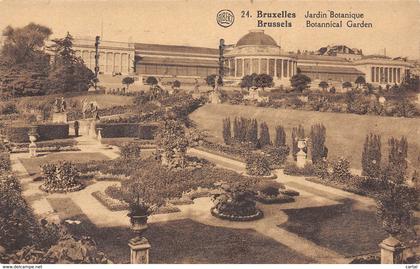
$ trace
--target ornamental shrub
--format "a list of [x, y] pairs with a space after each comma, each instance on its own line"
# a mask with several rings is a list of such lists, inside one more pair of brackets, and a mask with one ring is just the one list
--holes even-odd
[[310, 142], [311, 148], [311, 155], [312, 161], [314, 164], [318, 162], [327, 157], [327, 151], [325, 146], [326, 134], [326, 129], [324, 125], [322, 124], [317, 124], [312, 126], [311, 127], [310, 138], [311, 144]]
[[394, 182], [398, 182], [401, 183], [405, 181], [406, 172], [407, 166], [407, 160], [408, 144], [407, 140], [404, 136], [399, 140], [392, 137], [392, 138], [388, 140], [389, 149], [388, 158], [388, 164], [389, 168], [390, 176]]
[[342, 157], [340, 157], [338, 161], [333, 162], [333, 171], [331, 175], [332, 180], [338, 180], [336, 181], [346, 182], [351, 178], [350, 167], [350, 162], [346, 159]]
[[271, 173], [271, 171], [269, 163], [266, 157], [263, 156], [258, 154], [252, 154], [247, 158], [246, 163], [246, 170], [248, 175], [255, 176], [269, 176]]
[[38, 223], [31, 209], [23, 198], [21, 188], [17, 179], [17, 178], [9, 174], [2, 173], [0, 176], [0, 230], [1, 246], [5, 247], [8, 250], [13, 250], [18, 249], [24, 246], [37, 243]]
[[137, 159], [141, 157], [141, 143], [131, 142], [130, 143], [126, 143], [120, 148], [121, 156], [122, 159]]
[[229, 144], [230, 144], [232, 139], [231, 134], [231, 123], [230, 118], [226, 118], [224, 119], [223, 120], [223, 135], [224, 143], [228, 145]]
[[260, 130], [259, 145], [262, 149], [263, 148], [272, 144], [271, 141], [270, 137], [269, 128], [266, 122], [262, 122], [260, 125]]
[[290, 148], [287, 146], [282, 146], [276, 147], [272, 146], [268, 146], [263, 149], [263, 153], [264, 153], [270, 165], [273, 169], [279, 168], [286, 161], [288, 154], [289, 156]]
[[379, 178], [381, 171], [381, 141], [379, 135], [370, 134], [366, 136], [366, 138], [363, 149], [362, 156], [362, 175], [375, 178]]
[[247, 125], [246, 134], [246, 141], [250, 146], [255, 148], [258, 147], [258, 142], [259, 144], [258, 137], [258, 124], [256, 119], [251, 119]]
[[274, 142], [275, 147], [285, 146], [286, 144], [286, 134], [284, 129], [283, 126], [276, 126], [275, 130], [276, 132], [276, 134]]

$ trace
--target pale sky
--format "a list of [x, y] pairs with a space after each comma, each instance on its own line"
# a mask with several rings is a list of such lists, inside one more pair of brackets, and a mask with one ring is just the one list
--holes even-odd
[[[363, 50], [364, 54], [383, 54], [385, 48], [388, 56], [408, 56], [412, 58], [420, 58], [420, 0], [394, 1], [307, 1], [290, 0], [257, 1], [183, 0], [150, 1], [132, 0], [26, 0], [0, 0], [0, 28], [2, 29], [8, 25], [23, 26], [31, 21], [51, 27], [55, 36], [62, 36], [68, 31], [74, 36], [93, 36], [101, 34], [101, 21], [103, 21], [103, 39], [116, 41], [182, 45], [202, 46], [218, 48], [219, 38], [224, 38], [227, 44], [234, 43], [251, 29], [256, 29], [256, 11], [271, 12], [280, 12], [284, 10], [296, 13], [297, 18], [290, 20], [294, 26], [290, 28], [260, 28], [273, 37], [286, 51], [307, 50], [315, 50], [329, 44], [343, 44]], [[365, 21], [373, 23], [373, 28], [312, 29], [306, 28], [304, 14], [308, 11], [313, 12], [331, 10], [338, 12], [351, 12], [364, 13]], [[222, 9], [231, 9], [235, 15], [235, 21], [230, 28], [222, 28], [216, 24], [216, 13]], [[249, 10], [254, 18], [241, 18], [241, 10]], [[276, 19], [281, 22], [285, 19]]]

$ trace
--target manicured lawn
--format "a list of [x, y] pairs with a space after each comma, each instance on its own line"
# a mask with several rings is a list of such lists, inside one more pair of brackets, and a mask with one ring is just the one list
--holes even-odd
[[[150, 254], [151, 263], [166, 263], [170, 264], [177, 263], [311, 263], [316, 262], [298, 253], [283, 245], [252, 230], [233, 229], [216, 227], [201, 224], [188, 219], [151, 224], [145, 234], [152, 246]], [[106, 228], [99, 228], [94, 225], [74, 202], [68, 198], [50, 198], [49, 201], [52, 207], [59, 215], [62, 221], [66, 219], [82, 221], [80, 224], [65, 224], [69, 232], [76, 236], [89, 236], [95, 240], [99, 250], [104, 252], [114, 263], [129, 263], [130, 251], [126, 243], [135, 235], [127, 228], [120, 227]]]
[[[145, 234], [152, 246], [150, 254], [151, 263], [166, 263], [170, 264], [179, 263], [277, 263], [313, 263], [314, 261], [265, 236], [259, 234], [252, 230], [241, 230], [216, 227], [205, 225], [186, 219], [155, 224], [150, 224], [149, 228]], [[73, 226], [73, 233], [88, 234], [93, 237], [99, 249], [105, 252], [108, 257], [116, 263], [129, 263], [129, 249], [127, 245], [128, 240], [133, 237], [133, 233], [127, 228], [95, 228], [93, 225]]]
[[92, 160], [106, 160], [110, 158], [100, 153], [52, 153], [45, 155], [34, 158], [27, 158], [19, 159], [29, 174], [36, 177], [40, 175], [41, 171], [40, 165], [50, 162], [57, 161], [64, 161], [81, 162], [79, 163], [86, 162]]
[[289, 216], [288, 221], [280, 226], [280, 227], [312, 241], [317, 244], [333, 250], [347, 257], [379, 251], [378, 245], [387, 235], [382, 231], [381, 227], [376, 218], [375, 213], [370, 211], [354, 210], [352, 208], [351, 202], [345, 200], [343, 204], [330, 206], [296, 209], [288, 209], [283, 211]]
[[227, 117], [233, 118], [239, 116], [250, 118], [256, 118], [259, 122], [266, 121], [270, 129], [271, 138], [273, 139], [275, 135], [275, 126], [280, 125], [284, 126], [287, 136], [287, 143], [291, 145], [291, 130], [300, 124], [305, 127], [306, 135], [310, 133], [310, 126], [317, 123], [322, 123], [326, 128], [327, 135], [326, 144], [329, 150], [329, 159], [333, 160], [340, 156], [344, 156], [350, 160], [353, 168], [361, 168], [361, 155], [366, 135], [372, 132], [381, 135], [383, 152], [382, 156], [387, 156], [387, 140], [392, 136], [397, 137], [406, 136], [409, 144], [409, 150], [408, 155], [410, 162], [413, 167], [420, 167], [420, 161], [418, 157], [420, 154], [420, 141], [418, 138], [420, 135], [420, 119], [416, 118], [412, 119], [408, 118], [384, 117], [367, 115], [306, 111], [285, 109], [263, 108], [250, 106], [221, 104], [217, 105], [213, 104], [207, 104], [190, 114], [190, 118], [197, 124], [199, 129], [208, 131], [214, 141], [221, 143], [223, 142], [222, 133], [222, 120]]

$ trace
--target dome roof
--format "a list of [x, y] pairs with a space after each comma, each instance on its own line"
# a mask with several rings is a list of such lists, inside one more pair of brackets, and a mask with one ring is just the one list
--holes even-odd
[[260, 46], [258, 45], [269, 46], [278, 46], [275, 40], [270, 36], [266, 34], [265, 34], [263, 30], [251, 30], [250, 32], [245, 35], [237, 42], [236, 46], [255, 45]]

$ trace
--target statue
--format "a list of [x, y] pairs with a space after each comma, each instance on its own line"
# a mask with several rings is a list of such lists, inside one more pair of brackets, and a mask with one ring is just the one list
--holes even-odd
[[64, 101], [64, 97], [61, 97], [61, 99], [55, 99], [54, 106], [54, 112], [57, 113], [62, 113], [66, 111], [67, 105], [65, 99]]
[[86, 117], [86, 113], [92, 113], [95, 115], [95, 119], [98, 112], [99, 107], [96, 101], [88, 101], [86, 97], [85, 99], [82, 100], [82, 107], [83, 119], [87, 118]]

